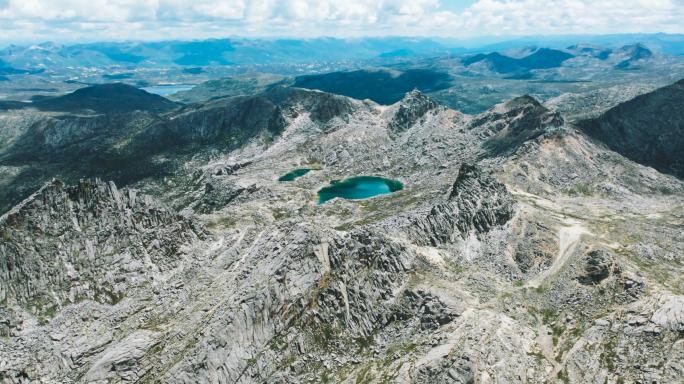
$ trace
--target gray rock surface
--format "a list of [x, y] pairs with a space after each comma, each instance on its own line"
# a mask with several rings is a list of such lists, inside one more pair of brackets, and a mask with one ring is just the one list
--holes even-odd
[[579, 123], [583, 130], [615, 151], [637, 162], [654, 167], [660, 171], [680, 177], [684, 177], [684, 158], [681, 154], [684, 149], [684, 113], [681, 106], [684, 101], [684, 79], [676, 83], [637, 97], [621, 104], [607, 111], [597, 118]]
[[[49, 182], [0, 218], [0, 379], [7, 383], [41, 382], [288, 383], [416, 383], [677, 382], [682, 375], [682, 254], [684, 186], [680, 180], [634, 162], [599, 145], [532, 98], [522, 97], [473, 117], [442, 107], [416, 92], [389, 107], [314, 91], [274, 89], [260, 96], [220, 100], [182, 109], [142, 127], [124, 146], [169, 129], [182, 135], [185, 144], [157, 152], [150, 161], [175, 163], [169, 172], [135, 179], [127, 188], [92, 179], [69, 183]], [[315, 191], [335, 180], [364, 174], [401, 180], [404, 190], [363, 200], [334, 199], [319, 205]], [[281, 175], [304, 166], [312, 171], [290, 182], [278, 182]], [[215, 143], [234, 134], [245, 135], [228, 146]]]

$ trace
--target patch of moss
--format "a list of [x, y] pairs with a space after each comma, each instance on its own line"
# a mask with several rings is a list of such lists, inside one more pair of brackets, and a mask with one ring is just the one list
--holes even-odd
[[572, 196], [590, 196], [594, 194], [594, 190], [592, 186], [587, 183], [577, 183], [567, 191], [568, 194]]
[[333, 325], [327, 323], [323, 323], [314, 328], [312, 334], [315, 344], [324, 349], [328, 348], [332, 340], [334, 340], [336, 336], [336, 331]]
[[289, 217], [289, 211], [285, 209], [277, 208], [272, 208], [271, 211], [274, 219], [276, 220], [280, 220]]
[[615, 368], [615, 363], [617, 359], [617, 348], [614, 339], [610, 339], [604, 345], [603, 351], [600, 356], [602, 363], [607, 367], [610, 372], [614, 372], [616, 367]]
[[373, 374], [370, 371], [372, 367], [370, 364], [360, 369], [360, 370], [356, 377], [355, 383], [358, 384], [367, 384], [372, 383], [375, 378]]
[[231, 228], [235, 226], [237, 222], [234, 217], [224, 217], [220, 219], [209, 223], [208, 222], [207, 226], [210, 230], [219, 229], [226, 229]]
[[557, 378], [564, 383], [569, 384], [570, 382], [569, 376], [565, 370], [561, 370], [557, 375]]
[[560, 337], [564, 332], [566, 328], [563, 324], [558, 324], [556, 321], [551, 327], [552, 333], [552, 337], [554, 346], [558, 345], [558, 341]]
[[367, 336], [365, 337], [358, 337], [354, 339], [354, 341], [359, 348], [359, 352], [361, 352], [367, 350], [374, 342], [374, 338], [371, 336]]

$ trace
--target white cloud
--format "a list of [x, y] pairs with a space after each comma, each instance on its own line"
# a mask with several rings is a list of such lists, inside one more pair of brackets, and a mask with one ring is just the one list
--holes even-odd
[[466, 37], [480, 35], [506, 35], [653, 32], [684, 32], [684, 0], [477, 0], [467, 7], [455, 7], [446, 0], [161, 0], [0, 0], [0, 41], [29, 40], [77, 40], [191, 38], [237, 35], [300, 36], [413, 35], [434, 35], [453, 37]]

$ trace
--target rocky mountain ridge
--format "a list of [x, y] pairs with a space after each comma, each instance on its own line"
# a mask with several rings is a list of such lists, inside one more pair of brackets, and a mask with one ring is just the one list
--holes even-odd
[[[184, 243], [205, 238], [205, 232], [198, 223], [171, 213], [147, 196], [138, 194], [132, 189], [118, 189], [112, 182], [106, 183], [96, 179], [80, 181], [78, 185], [69, 187], [57, 180], [48, 183], [0, 218], [0, 235], [4, 240], [0, 250], [3, 267], [1, 301], [16, 304], [37, 315], [55, 311], [70, 302], [89, 300], [111, 304], [120, 300], [137, 285], [149, 283], [147, 275], [162, 274], [177, 267], [180, 248]], [[39, 239], [30, 234], [42, 234]]]
[[650, 165], [662, 172], [670, 173], [681, 178], [684, 174], [684, 160], [681, 155], [684, 145], [684, 119], [681, 106], [684, 101], [684, 79], [671, 85], [640, 96], [620, 104], [605, 112], [599, 117], [581, 122], [580, 125], [585, 132], [604, 143], [610, 148], [635, 161]]
[[[0, 220], [4, 304], [0, 345], [1, 378], [7, 382], [229, 382], [233, 383], [356, 382], [522, 382], [676, 382], [682, 373], [684, 304], [681, 278], [683, 181], [623, 157], [529, 96], [517, 98], [478, 115], [466, 115], [439, 105], [422, 93], [412, 92], [390, 107], [309, 90], [275, 89], [255, 97], [238, 97], [185, 107], [152, 121], [130, 142], [151, 143], [177, 136], [176, 147], [164, 142], [159, 156], [172, 157], [178, 166], [163, 177], [140, 178], [124, 190], [100, 181], [81, 181], [71, 187], [52, 181]], [[364, 200], [334, 199], [319, 205], [315, 193], [332, 180], [371, 174], [402, 181], [404, 190]], [[304, 166], [312, 171], [290, 182], [277, 181], [281, 175]], [[216, 142], [234, 135], [244, 135], [232, 144]]]

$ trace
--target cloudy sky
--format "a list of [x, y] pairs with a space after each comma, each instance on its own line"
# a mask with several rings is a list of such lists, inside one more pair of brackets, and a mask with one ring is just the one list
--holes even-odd
[[589, 34], [651, 32], [684, 33], [684, 0], [422, 0], [0, 0], [0, 43], [47, 41], [70, 42], [77, 41], [183, 39], [238, 36], [265, 36], [288, 37], [409, 35], [453, 37], [543, 35], [554, 34]]

